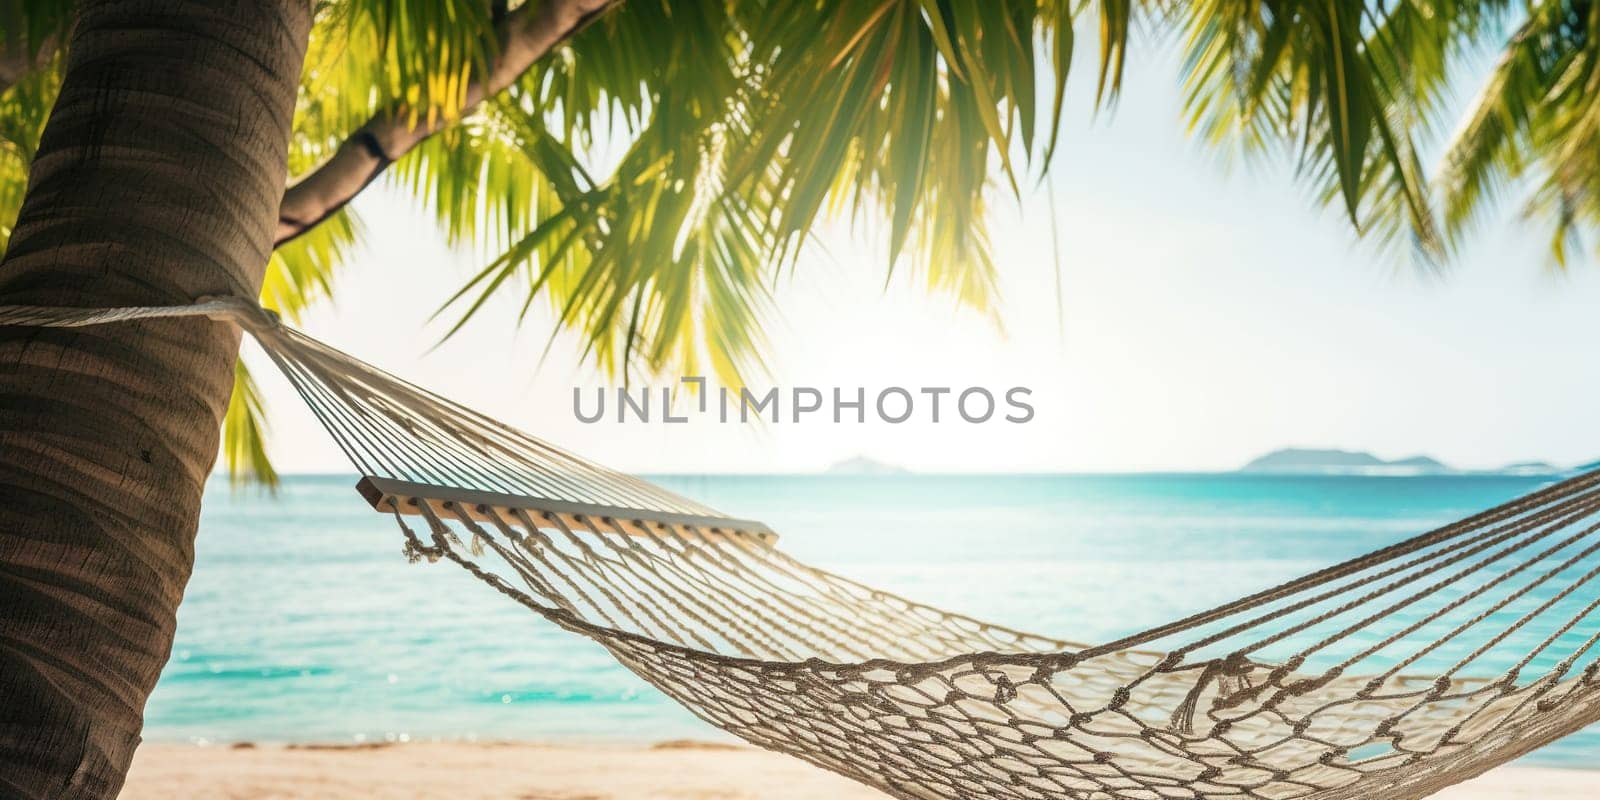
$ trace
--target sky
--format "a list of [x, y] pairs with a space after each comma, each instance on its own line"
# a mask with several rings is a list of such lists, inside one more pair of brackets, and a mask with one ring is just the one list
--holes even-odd
[[[778, 312], [769, 324], [771, 386], [876, 391], [886, 387], [983, 387], [1002, 397], [1009, 387], [1027, 387], [1034, 415], [1027, 423], [966, 423], [945, 407], [938, 424], [922, 408], [905, 424], [834, 422], [826, 412], [764, 425], [720, 423], [713, 414], [677, 424], [577, 420], [572, 389], [616, 385], [578, 360], [579, 341], [562, 335], [541, 363], [552, 320], [535, 316], [516, 329], [510, 296], [435, 349], [445, 324], [427, 318], [484, 260], [481, 253], [451, 249], [406, 194], [376, 186], [356, 201], [369, 239], [336, 278], [336, 298], [308, 313], [301, 327], [337, 347], [609, 466], [644, 473], [813, 472], [856, 455], [925, 472], [1103, 472], [1231, 469], [1268, 450], [1285, 446], [1358, 448], [1391, 458], [1427, 454], [1467, 469], [1538, 459], [1564, 465], [1600, 459], [1594, 411], [1600, 392], [1600, 360], [1595, 353], [1600, 276], [1589, 262], [1562, 273], [1550, 269], [1541, 227], [1521, 221], [1513, 197], [1442, 275], [1425, 275], [1356, 242], [1345, 219], [1317, 205], [1282, 167], [1229, 164], [1184, 134], [1176, 64], [1147, 52], [1133, 64], [1123, 99], [1111, 114], [1091, 114], [1086, 71], [1072, 85], [1064, 141], [1048, 183], [994, 196], [992, 230], [1001, 281], [1001, 325], [921, 289], [903, 272], [885, 284], [884, 226], [831, 224], [776, 293]], [[348, 472], [341, 455], [280, 379], [267, 379], [273, 457], [289, 472]], [[1060, 312], [1049, 188], [1060, 247]], [[260, 376], [271, 366], [246, 349]]]

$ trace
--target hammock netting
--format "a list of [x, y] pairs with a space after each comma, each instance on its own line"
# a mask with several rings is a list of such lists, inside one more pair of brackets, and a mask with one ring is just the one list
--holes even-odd
[[374, 507], [396, 518], [411, 558], [450, 561], [552, 623], [601, 644], [622, 664], [706, 721], [758, 746], [792, 755], [902, 798], [1247, 799], [1419, 798], [1511, 760], [1600, 718], [1597, 608], [1600, 604], [1600, 472], [1573, 478], [1450, 525], [1204, 612], [1105, 644], [1082, 644], [1026, 633], [923, 605], [799, 562], [776, 547], [774, 533], [759, 523], [731, 518], [647, 482], [605, 469], [405, 382], [250, 311], [226, 311], [250, 329], [364, 476], [359, 490]]

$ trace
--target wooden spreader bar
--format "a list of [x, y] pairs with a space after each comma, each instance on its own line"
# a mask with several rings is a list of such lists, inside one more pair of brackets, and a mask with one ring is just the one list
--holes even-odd
[[[399, 512], [408, 515], [422, 515], [419, 504], [426, 502], [441, 519], [453, 519], [456, 513], [445, 504], [453, 504], [474, 519], [489, 520], [491, 510], [502, 511], [520, 510], [541, 527], [556, 528], [556, 524], [546, 514], [558, 516], [572, 530], [581, 530], [587, 527], [585, 520], [599, 522], [610, 519], [620, 523], [639, 522], [687, 526], [724, 534], [747, 534], [769, 544], [777, 540], [777, 534], [763, 523], [750, 520], [645, 510], [431, 485], [380, 477], [365, 476], [355, 487], [374, 509], [389, 514], [395, 510], [383, 501], [387, 498], [396, 498]], [[501, 519], [515, 519], [511, 513], [503, 513]], [[620, 525], [624, 532], [635, 533], [625, 525]]]

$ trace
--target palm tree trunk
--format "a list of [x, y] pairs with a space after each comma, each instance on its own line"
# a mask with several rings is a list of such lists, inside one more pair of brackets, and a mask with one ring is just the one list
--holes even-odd
[[[170, 653], [177, 607], [190, 573], [202, 488], [218, 452], [218, 429], [228, 400], [240, 334], [229, 325], [196, 318], [69, 329], [0, 327], [0, 797], [99, 798], [116, 796], [139, 738], [144, 703]], [[295, 91], [310, 25], [309, 3], [296, 0], [80, 0], [62, 89], [35, 160], [24, 206], [0, 272], [0, 304], [102, 306], [183, 304], [199, 296], [229, 293], [255, 297], [271, 247], [284, 180]]]

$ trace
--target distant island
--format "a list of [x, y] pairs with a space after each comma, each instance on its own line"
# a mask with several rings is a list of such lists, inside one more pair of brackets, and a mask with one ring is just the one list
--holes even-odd
[[1285, 448], [1270, 452], [1254, 459], [1240, 469], [1244, 472], [1292, 473], [1307, 474], [1439, 474], [1453, 471], [1450, 467], [1433, 458], [1421, 455], [1393, 461], [1385, 460], [1367, 452], [1335, 449]]
[[[1428, 475], [1461, 474], [1556, 475], [1569, 471], [1541, 461], [1518, 462], [1495, 470], [1462, 470], [1423, 454], [1400, 459], [1386, 460], [1367, 452], [1336, 449], [1298, 448], [1284, 448], [1256, 457], [1238, 471], [1253, 473], [1339, 475]], [[1575, 468], [1578, 472], [1599, 467], [1599, 463]]]
[[900, 466], [877, 461], [864, 456], [857, 456], [833, 464], [825, 470], [827, 474], [857, 475], [910, 475], [910, 471]]

